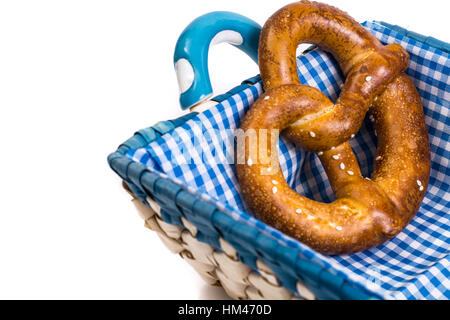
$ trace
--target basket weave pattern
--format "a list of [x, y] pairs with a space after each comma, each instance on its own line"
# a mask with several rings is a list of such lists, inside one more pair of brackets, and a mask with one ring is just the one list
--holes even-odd
[[143, 203], [124, 185], [125, 189], [130, 193], [133, 202], [140, 216], [145, 222], [145, 227], [156, 232], [159, 238], [171, 252], [177, 254], [193, 267], [204, 281], [211, 285], [222, 286], [226, 293], [233, 299], [246, 300], [296, 300], [303, 299], [312, 300], [316, 297], [303, 283], [297, 282], [297, 292], [293, 292], [281, 286], [277, 278], [271, 269], [261, 261], [257, 259], [256, 264], [258, 268], [257, 272], [239, 261], [237, 251], [223, 238], [218, 239], [223, 252], [219, 252], [209, 245], [196, 240], [197, 228], [186, 219], [181, 217], [184, 227], [172, 225], [163, 221], [160, 212], [160, 206], [150, 198], [146, 199], [150, 207]]
[[[209, 196], [225, 191], [210, 188], [211, 192], [199, 192], [194, 186], [198, 183], [188, 184], [176, 178], [191, 174], [199, 178], [199, 185], [211, 179], [221, 184], [217, 174], [226, 180], [227, 176], [210, 168], [205, 172], [185, 172], [174, 162], [169, 170], [161, 169], [166, 159], [175, 155], [167, 147], [171, 137], [169, 133], [174, 130], [187, 133], [196, 127], [190, 120], [199, 115], [195, 111], [177, 119], [160, 122], [153, 126], [139, 131], [107, 158], [111, 168], [120, 176], [131, 193], [147, 227], [156, 231], [167, 247], [191, 264], [208, 283], [222, 285], [230, 296], [237, 299], [283, 299], [296, 298], [339, 299], [438, 299], [449, 296], [448, 277], [447, 234], [448, 220], [445, 215], [449, 208], [445, 201], [448, 194], [445, 171], [448, 155], [444, 147], [448, 137], [444, 129], [447, 122], [448, 107], [445, 103], [445, 89], [448, 85], [448, 56], [450, 45], [431, 38], [424, 39], [395, 26], [383, 27], [384, 23], [369, 22], [364, 25], [384, 43], [399, 43], [409, 50], [412, 61], [409, 72], [414, 79], [423, 99], [433, 150], [434, 172], [432, 185], [420, 217], [410, 225], [410, 230], [390, 246], [338, 261], [323, 258], [291, 241], [282, 234], [263, 225], [251, 217], [231, 210]], [[337, 82], [336, 74], [329, 72], [334, 65], [319, 53], [312, 51], [301, 59], [300, 69], [305, 81], [328, 86], [324, 79]], [[212, 99], [219, 103], [229, 100], [234, 112], [256, 94], [251, 87], [261, 80], [257, 76], [246, 81], [224, 94]], [[214, 127], [217, 119], [232, 122], [235, 115], [222, 114], [219, 108], [213, 109], [216, 113], [208, 116], [202, 120]], [[368, 160], [372, 155], [369, 143], [373, 137], [361, 137], [359, 147]], [[313, 184], [321, 177], [312, 171]], [[142, 152], [136, 156], [138, 149]]]
[[[276, 239], [256, 231], [252, 227], [237, 221], [211, 203], [198, 198], [169, 179], [152, 172], [142, 165], [131, 160], [125, 155], [128, 150], [146, 145], [194, 117], [198, 114], [194, 112], [177, 119], [161, 122], [151, 127], [137, 131], [135, 135], [119, 146], [117, 151], [109, 155], [108, 161], [112, 169], [122, 178], [124, 187], [132, 196], [135, 205], [146, 222], [147, 227], [156, 231], [163, 242], [172, 252], [177, 253], [195, 268], [208, 283], [219, 284], [224, 287], [228, 295], [236, 299], [287, 299], [291, 298], [324, 299], [367, 299], [375, 298], [346, 280], [326, 270], [321, 266], [299, 257], [296, 249], [279, 245]], [[241, 90], [251, 84], [245, 83], [224, 95], [225, 98], [235, 90]]]

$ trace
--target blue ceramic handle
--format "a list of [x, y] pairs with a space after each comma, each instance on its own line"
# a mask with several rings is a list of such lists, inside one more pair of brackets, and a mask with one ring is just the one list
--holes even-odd
[[211, 97], [213, 93], [208, 70], [208, 52], [211, 45], [223, 42], [227, 42], [235, 46], [244, 52], [258, 64], [258, 43], [261, 30], [261, 26], [255, 22], [241, 15], [230, 12], [220, 11], [206, 14], [194, 20], [182, 33], [179, 38], [175, 49], [174, 62], [181, 94], [180, 99], [181, 108], [184, 110], [201, 102]]

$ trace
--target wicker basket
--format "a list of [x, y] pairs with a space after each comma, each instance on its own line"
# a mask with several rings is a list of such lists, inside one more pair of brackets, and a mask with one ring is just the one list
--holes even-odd
[[[170, 179], [162, 177], [124, 156], [129, 149], [144, 146], [195, 116], [195, 112], [177, 119], [161, 122], [152, 127], [138, 131], [133, 137], [120, 146], [118, 150], [108, 157], [109, 165], [123, 180], [123, 186], [130, 194], [135, 205], [147, 228], [157, 232], [158, 236], [171, 252], [178, 254], [194, 268], [207, 283], [214, 285], [221, 285], [229, 296], [235, 299], [316, 299], [318, 291], [320, 299], [365, 299], [376, 298], [362, 288], [358, 288], [340, 277], [325, 270], [316, 264], [296, 257], [296, 251], [280, 247], [276, 240], [262, 234], [258, 235], [248, 226], [235, 221], [220, 209], [184, 190]], [[260, 78], [257, 77], [246, 81], [226, 94], [220, 96], [218, 100], [225, 99], [236, 91], [248, 87]], [[290, 287], [280, 285], [282, 280], [273, 272], [274, 267], [285, 276], [284, 283], [292, 283], [292, 279], [296, 279]], [[287, 270], [288, 265], [293, 265], [297, 270]], [[249, 251], [252, 247], [257, 249]]]
[[[191, 118], [194, 114], [190, 114], [184, 117], [174, 120], [162, 122], [153, 127], [139, 131], [132, 139], [121, 145], [118, 151], [110, 155], [108, 160], [112, 168], [124, 179], [123, 187], [132, 196], [132, 201], [138, 212], [145, 222], [145, 227], [156, 232], [161, 240], [170, 251], [177, 254], [192, 266], [208, 284], [222, 286], [228, 295], [234, 299], [266, 299], [270, 300], [283, 299], [316, 299], [315, 295], [307, 286], [313, 286], [319, 291], [321, 286], [328, 288], [339, 289], [331, 296], [337, 298], [367, 299], [371, 296], [347, 283], [307, 261], [299, 264], [305, 268], [302, 275], [297, 275], [299, 279], [306, 277], [305, 283], [299, 280], [295, 282], [295, 288], [288, 289], [280, 285], [280, 281], [269, 266], [263, 261], [273, 253], [259, 252], [260, 257], [256, 257], [253, 264], [256, 268], [251, 267], [242, 262], [237, 250], [227, 239], [226, 229], [231, 231], [236, 222], [216, 208], [181, 189], [169, 179], [162, 178], [131, 161], [123, 156], [129, 147], [137, 147], [136, 144], [145, 145], [176, 126]], [[205, 234], [205, 219], [209, 221], [212, 217], [221, 224], [210, 227], [219, 228], [225, 232], [212, 231], [217, 234], [216, 247], [198, 240], [198, 225]], [[260, 239], [260, 241], [271, 241], [274, 248], [277, 244], [274, 239]], [[270, 261], [279, 267], [283, 267], [281, 262]], [[141, 189], [146, 190], [146, 194], [142, 193]], [[244, 235], [247, 230], [240, 230]], [[140, 185], [143, 189], [135, 187]], [[125, 172], [127, 176], [121, 176]], [[236, 226], [242, 228], [246, 226]], [[236, 236], [231, 233], [231, 237]]]
[[216, 249], [196, 239], [198, 229], [185, 218], [181, 218], [184, 226], [175, 226], [167, 223], [162, 219], [160, 206], [148, 197], [147, 201], [151, 206], [147, 206], [134, 196], [125, 183], [124, 188], [129, 192], [139, 214], [145, 220], [145, 227], [156, 232], [161, 240], [171, 252], [177, 254], [193, 267], [205, 282], [211, 285], [222, 286], [226, 293], [233, 299], [258, 300], [267, 299], [271, 300], [282, 299], [315, 299], [314, 294], [300, 282], [297, 283], [297, 294], [280, 286], [279, 281], [268, 266], [260, 260], [256, 260], [257, 272], [239, 261], [237, 252], [224, 238], [219, 238], [221, 250]]
[[[227, 212], [210, 202], [196, 196], [166, 176], [150, 171], [143, 165], [133, 161], [125, 155], [128, 150], [146, 146], [151, 142], [196, 116], [198, 112], [192, 112], [178, 119], [161, 122], [149, 128], [139, 131], [107, 158], [111, 167], [123, 180], [123, 186], [130, 193], [133, 202], [144, 221], [146, 227], [156, 232], [161, 240], [170, 251], [177, 254], [192, 266], [208, 284], [222, 286], [228, 295], [235, 299], [380, 299], [366, 288], [343, 277], [306, 258], [300, 258], [295, 249], [280, 245], [274, 238], [258, 232], [253, 228], [232, 218]], [[212, 99], [216, 104], [224, 101], [234, 94], [252, 86], [260, 80], [258, 76], [244, 82], [227, 93]], [[409, 33], [408, 36], [449, 52], [449, 45], [438, 40]], [[408, 31], [398, 27], [385, 24], [404, 34]]]

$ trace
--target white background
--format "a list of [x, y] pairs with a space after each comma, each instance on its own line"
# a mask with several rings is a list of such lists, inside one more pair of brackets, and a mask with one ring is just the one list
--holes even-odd
[[[173, 51], [178, 35], [191, 20], [204, 13], [217, 10], [235, 11], [251, 18], [262, 24], [275, 10], [292, 1], [255, 1], [251, 0], [203, 1], [0, 1], [0, 127], [1, 144], [0, 257], [0, 298], [79, 299], [202, 299], [225, 297], [221, 290], [206, 285], [188, 265], [165, 248], [154, 233], [145, 229], [128, 196], [121, 188], [119, 179], [108, 167], [105, 157], [137, 130], [181, 115], [178, 105], [178, 90], [172, 64]], [[384, 20], [449, 42], [448, 1], [405, 1], [381, 0], [373, 1], [327, 0], [361, 22], [365, 20]], [[258, 70], [251, 60], [231, 46], [219, 45], [210, 51], [211, 76], [216, 93], [226, 91], [244, 79], [257, 74]]]

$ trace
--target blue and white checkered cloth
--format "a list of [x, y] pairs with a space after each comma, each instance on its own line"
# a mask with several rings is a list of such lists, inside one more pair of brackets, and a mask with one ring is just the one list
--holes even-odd
[[[413, 79], [422, 99], [431, 146], [431, 174], [429, 186], [420, 210], [410, 224], [395, 238], [380, 246], [357, 254], [332, 257], [321, 255], [295, 240], [250, 216], [239, 194], [239, 188], [233, 165], [229, 163], [219, 154], [228, 138], [231, 130], [237, 128], [242, 117], [262, 92], [261, 82], [240, 92], [218, 105], [192, 119], [144, 148], [129, 151], [128, 157], [147, 166], [152, 171], [166, 175], [203, 199], [213, 202], [235, 218], [243, 221], [276, 238], [282, 244], [297, 248], [301, 256], [313, 261], [386, 299], [450, 299], [450, 168], [449, 164], [450, 154], [449, 130], [450, 116], [450, 92], [449, 87], [450, 61], [447, 53], [402, 35], [375, 22], [365, 22], [365, 26], [383, 43], [400, 43], [410, 54], [410, 65], [407, 73]], [[281, 137], [279, 144], [280, 164], [284, 175], [289, 185], [298, 192], [315, 200], [329, 202], [335, 199], [326, 175], [316, 155], [296, 148]], [[335, 61], [330, 55], [318, 50], [314, 50], [298, 58], [299, 77], [302, 83], [318, 88], [335, 102], [344, 79]], [[360, 131], [351, 143], [359, 162], [363, 175], [370, 176], [376, 145], [376, 139], [371, 121], [366, 120]]]

